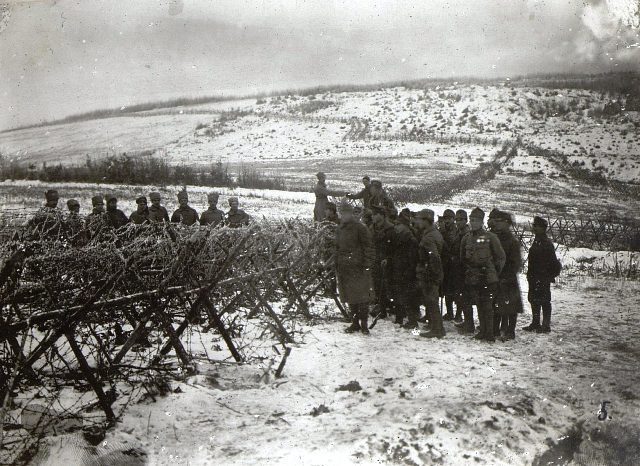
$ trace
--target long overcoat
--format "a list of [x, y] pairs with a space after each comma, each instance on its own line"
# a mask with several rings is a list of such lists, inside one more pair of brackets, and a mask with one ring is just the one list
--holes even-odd
[[372, 268], [375, 257], [375, 252], [371, 235], [366, 226], [355, 219], [347, 222], [343, 222], [337, 227], [335, 244], [336, 252], [335, 259], [338, 288], [341, 300], [349, 304], [367, 304], [372, 302], [375, 296], [373, 288], [372, 273]]

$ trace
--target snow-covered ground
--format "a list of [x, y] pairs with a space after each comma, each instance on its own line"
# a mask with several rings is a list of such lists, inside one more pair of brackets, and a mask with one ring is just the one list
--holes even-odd
[[[470, 464], [507, 465], [550, 464], [615, 464], [615, 455], [626, 455], [628, 465], [638, 451], [640, 401], [637, 390], [639, 380], [640, 332], [637, 327], [639, 286], [637, 282], [566, 277], [553, 287], [553, 333], [543, 335], [517, 331], [517, 339], [508, 343], [482, 344], [454, 331], [452, 324], [446, 323], [447, 335], [443, 340], [425, 340], [386, 321], [380, 321], [369, 336], [343, 334], [344, 324], [326, 319], [306, 328], [305, 340], [295, 343], [281, 379], [273, 377], [273, 368], [257, 365], [199, 364], [199, 374], [171, 385], [177, 393], [131, 405], [121, 422], [109, 433], [98, 452], [137, 449], [150, 464], [268, 464], [272, 465], [381, 464]], [[70, 456], [71, 445], [82, 451], [82, 438], [50, 438], [49, 464], [60, 464], [57, 459]], [[600, 422], [597, 417], [601, 402], [607, 400], [610, 420]], [[611, 443], [613, 436], [626, 450], [616, 452]], [[529, 323], [528, 307], [517, 327]], [[608, 462], [588, 462], [609, 457]], [[523, 279], [522, 288], [526, 299], [526, 283]]]

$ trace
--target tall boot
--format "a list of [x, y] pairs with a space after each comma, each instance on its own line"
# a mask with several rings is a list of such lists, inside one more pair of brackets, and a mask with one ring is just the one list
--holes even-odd
[[490, 302], [485, 305], [485, 324], [486, 332], [484, 338], [485, 341], [495, 341], [494, 330], [494, 317], [495, 313], [493, 303]]
[[360, 307], [359, 316], [361, 331], [363, 334], [367, 335], [371, 332], [369, 332], [368, 323], [368, 317], [369, 313], [368, 310], [369, 306], [366, 304], [361, 304]]
[[550, 333], [550, 323], [552, 308], [550, 302], [542, 304], [542, 316], [543, 316], [541, 329], [537, 330], [541, 333]]
[[360, 331], [361, 327], [360, 328], [359, 313], [359, 305], [348, 304], [352, 319], [352, 322], [350, 326], [345, 329], [345, 333], [352, 333]]
[[484, 339], [487, 331], [486, 326], [487, 322], [486, 321], [486, 311], [481, 304], [477, 306], [479, 325], [479, 332], [473, 338], [480, 339]]
[[500, 329], [502, 320], [502, 316], [496, 312], [495, 313], [495, 309], [494, 308], [493, 327], [493, 335], [498, 336], [500, 336]]
[[540, 328], [540, 324], [541, 304], [531, 303], [532, 313], [532, 320], [531, 324], [523, 328], [523, 330], [528, 331], [535, 331]]
[[454, 300], [452, 295], [445, 295], [444, 301], [445, 299], [446, 312], [445, 317], [444, 315], [443, 320], [447, 321], [452, 320], [454, 319], [454, 315], [453, 310]]
[[463, 317], [462, 310], [464, 306], [460, 299], [456, 299], [454, 300], [456, 309], [454, 320], [456, 322], [461, 322], [463, 321]]
[[473, 334], [475, 330], [475, 326], [473, 314], [473, 306], [465, 303], [462, 307], [463, 319], [462, 325], [456, 325], [460, 330], [461, 332], [466, 333]]
[[514, 312], [514, 314], [508, 316], [508, 322], [507, 326], [506, 335], [509, 339], [515, 339], [515, 332], [517, 321], [518, 314]]

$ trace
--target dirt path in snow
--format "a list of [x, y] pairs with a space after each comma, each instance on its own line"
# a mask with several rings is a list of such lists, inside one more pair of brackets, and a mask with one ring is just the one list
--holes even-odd
[[[294, 347], [281, 379], [274, 379], [271, 372], [254, 365], [201, 366], [200, 374], [183, 383], [173, 383], [182, 393], [131, 406], [124, 419], [105, 441], [144, 450], [150, 464], [289, 464], [304, 465], [343, 464], [549, 464], [621, 464], [616, 462], [588, 463], [600, 459], [638, 455], [640, 428], [639, 372], [640, 331], [637, 327], [640, 284], [634, 282], [574, 280], [555, 286], [553, 334], [539, 335], [518, 331], [515, 342], [487, 344], [457, 334], [447, 323], [448, 337], [439, 341], [428, 341], [381, 320], [369, 336], [343, 334], [344, 323], [326, 322], [311, 327], [305, 342]], [[602, 400], [609, 400], [610, 421], [598, 421], [597, 412]], [[526, 313], [517, 327], [523, 327], [530, 320]], [[351, 391], [338, 389], [351, 382]]]

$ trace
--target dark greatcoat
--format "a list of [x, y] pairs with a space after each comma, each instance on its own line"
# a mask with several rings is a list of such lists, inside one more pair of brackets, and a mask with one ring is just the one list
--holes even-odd
[[512, 315], [523, 312], [523, 306], [520, 287], [518, 280], [518, 274], [522, 266], [522, 260], [520, 246], [519, 242], [510, 230], [496, 232], [506, 256], [505, 264], [500, 273], [499, 278], [499, 286], [496, 299], [496, 309], [499, 315]]
[[[373, 271], [374, 288], [378, 299], [384, 297], [391, 286], [391, 266], [393, 259], [393, 245], [395, 230], [394, 225], [386, 219], [380, 228], [373, 224], [370, 227], [373, 238], [375, 250], [375, 261]], [[385, 259], [387, 262], [386, 267], [383, 268], [382, 263]]]
[[529, 302], [537, 304], [543, 304], [551, 302], [550, 287], [550, 283], [555, 282], [555, 278], [559, 271], [558, 262], [553, 244], [546, 234], [536, 235], [528, 255], [528, 262], [527, 279], [529, 283], [529, 289], [528, 298]]
[[337, 227], [335, 245], [336, 249], [335, 258], [338, 287], [341, 300], [351, 305], [358, 304], [370, 304], [374, 298], [374, 294], [371, 270], [375, 257], [375, 253], [371, 236], [366, 226], [356, 220], [343, 222]]
[[394, 242], [393, 246], [394, 256], [392, 262], [392, 297], [402, 304], [407, 303], [412, 303], [419, 299], [416, 274], [416, 267], [418, 263], [418, 250], [419, 243], [412, 229], [407, 225], [403, 223], [398, 223], [395, 228]]
[[224, 212], [217, 208], [213, 208], [209, 207], [208, 209], [203, 212], [200, 218], [200, 225], [212, 225], [216, 226], [223, 222], [224, 218]]
[[191, 226], [199, 221], [199, 216], [196, 210], [189, 206], [182, 206], [175, 210], [171, 218], [171, 223], [181, 223], [184, 225]]

